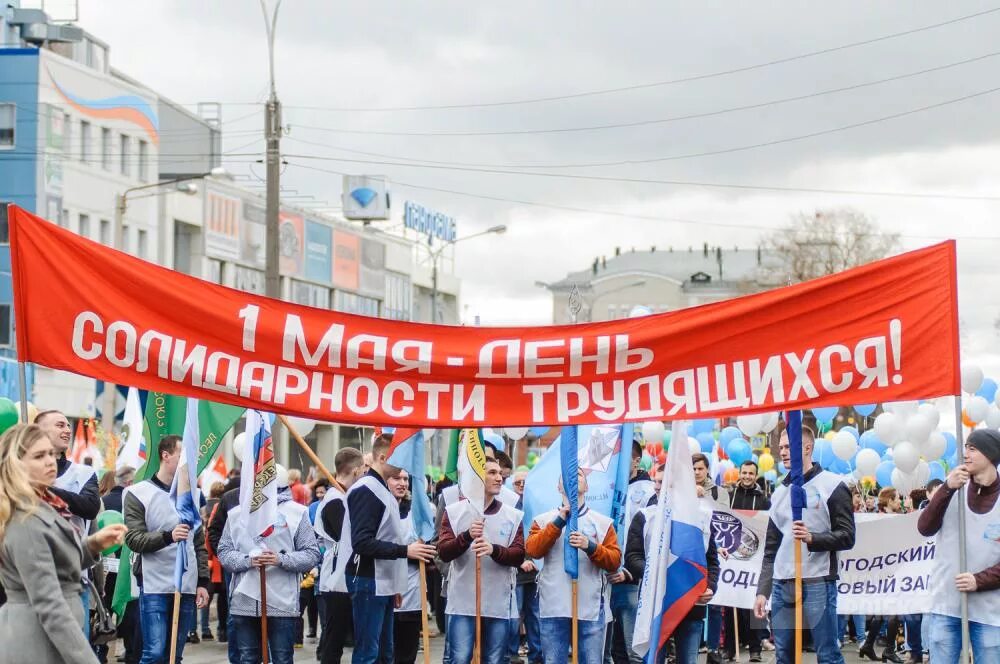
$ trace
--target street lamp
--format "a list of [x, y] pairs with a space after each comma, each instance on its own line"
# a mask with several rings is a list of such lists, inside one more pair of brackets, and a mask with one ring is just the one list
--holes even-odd
[[[609, 295], [629, 289], [645, 286], [647, 281], [643, 279], [594, 295], [588, 303], [584, 298], [579, 286], [575, 282], [570, 290], [568, 302], [573, 324], [577, 324], [580, 311], [586, 306], [588, 322], [592, 322], [592, 315], [594, 303], [600, 298]], [[544, 288], [550, 291], [563, 290], [547, 282], [541, 281], [535, 281], [534, 286]], [[583, 290], [593, 291], [592, 284], [585, 284]]]
[[587, 317], [589, 322], [593, 322], [593, 311], [596, 301], [602, 297], [633, 288], [645, 286], [646, 282], [645, 280], [639, 280], [632, 283], [615, 288], [595, 295], [593, 297], [588, 304], [588, 312]]
[[432, 323], [438, 323], [438, 261], [444, 249], [459, 242], [491, 234], [502, 235], [507, 231], [507, 225], [496, 225], [483, 231], [471, 234], [442, 244], [439, 248], [435, 250], [428, 248], [432, 261]]

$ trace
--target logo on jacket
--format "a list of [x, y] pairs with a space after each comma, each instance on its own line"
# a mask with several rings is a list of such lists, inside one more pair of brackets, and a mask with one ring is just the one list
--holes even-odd
[[713, 512], [711, 523], [711, 532], [718, 548], [727, 550], [730, 556], [740, 560], [750, 560], [761, 546], [759, 538], [750, 528], [743, 528], [742, 520], [731, 514], [723, 512]]

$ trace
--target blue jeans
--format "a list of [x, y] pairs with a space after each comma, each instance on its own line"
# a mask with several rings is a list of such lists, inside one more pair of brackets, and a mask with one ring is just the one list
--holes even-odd
[[89, 642], [90, 638], [90, 584], [84, 583], [82, 587], [81, 602], [82, 602], [84, 619], [83, 632], [86, 640]]
[[[446, 637], [450, 645], [451, 660], [453, 664], [471, 664], [475, 642], [475, 616], [449, 615], [448, 620]], [[510, 620], [505, 619], [482, 617], [481, 622], [481, 661], [485, 664], [501, 664], [506, 661], [507, 639]]]
[[[166, 664], [169, 657], [169, 639], [171, 627], [174, 597], [173, 593], [149, 594], [140, 591], [139, 603], [140, 617], [143, 639], [142, 656], [139, 664]], [[194, 629], [196, 622], [195, 595], [182, 593], [181, 598], [177, 632], [176, 653], [177, 661], [181, 662], [187, 634]]]
[[706, 645], [709, 650], [717, 650], [720, 646], [723, 617], [722, 607], [713, 605], [707, 606], [707, 628]]
[[508, 654], [513, 657], [517, 655], [520, 644], [519, 628], [522, 620], [524, 625], [528, 652], [528, 662], [531, 664], [542, 661], [542, 654], [540, 641], [539, 628], [537, 584], [532, 583], [515, 586], [516, 599], [520, 617], [510, 621], [511, 624], [508, 643]]
[[[621, 658], [623, 654], [631, 664], [642, 664], [643, 658], [632, 651], [632, 644], [636, 618], [638, 601], [638, 586], [633, 584], [622, 584], [612, 586], [610, 606], [613, 618], [613, 625], [612, 652], [618, 651], [617, 655], [612, 656]], [[624, 647], [624, 654], [620, 651]]]
[[676, 660], [677, 664], [696, 664], [698, 657], [698, 652], [704, 625], [704, 620], [683, 620], [674, 631], [674, 635], [676, 650]]
[[[822, 581], [803, 584], [803, 615], [804, 627], [811, 630], [813, 646], [816, 650], [817, 664], [843, 664], [844, 660], [837, 643], [838, 620], [836, 610], [837, 594], [836, 581]], [[788, 664], [794, 661], [795, 631], [795, 585], [793, 580], [775, 580], [771, 596], [772, 627], [775, 641], [776, 664]]]
[[377, 662], [384, 664], [393, 664], [393, 629], [394, 599], [393, 595], [381, 596], [375, 595], [375, 579], [367, 577], [349, 577], [347, 579], [347, 586], [351, 597], [354, 628], [354, 646], [351, 664], [373, 664]]
[[[227, 614], [226, 625], [226, 629], [228, 637], [227, 646], [228, 659], [231, 664], [239, 661], [239, 653], [238, 646], [234, 637], [235, 629], [233, 622], [233, 615], [231, 609]], [[232, 578], [229, 572], [223, 570], [224, 590], [227, 594], [228, 607], [232, 607], [232, 601], [231, 584]]]
[[[930, 622], [929, 631], [929, 649], [932, 662], [958, 662], [961, 648], [961, 622], [959, 618], [928, 613], [924, 620]], [[971, 651], [976, 662], [1000, 662], [1000, 627], [969, 621]]]
[[[268, 617], [267, 623], [269, 660], [275, 664], [292, 664], [294, 655], [293, 649], [296, 633], [297, 619], [289, 617]], [[234, 634], [229, 637], [238, 643], [239, 664], [258, 664], [261, 660], [261, 618], [235, 615], [233, 619]]]
[[[545, 664], [566, 664], [571, 642], [571, 618], [540, 618], [540, 625], [542, 650]], [[603, 609], [598, 620], [588, 621], [578, 620], [579, 664], [601, 664], [603, 660], [606, 625]]]
[[865, 615], [851, 615], [843, 614], [838, 616], [838, 638], [845, 638], [851, 635], [847, 629], [848, 624], [848, 620], [853, 618], [854, 630], [854, 638], [860, 642], [864, 639]]

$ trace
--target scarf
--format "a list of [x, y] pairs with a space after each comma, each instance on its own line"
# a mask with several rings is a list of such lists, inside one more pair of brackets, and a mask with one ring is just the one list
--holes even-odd
[[41, 501], [48, 505], [58, 513], [62, 517], [69, 521], [73, 515], [69, 510], [68, 505], [64, 500], [47, 489], [37, 491], [37, 494]]

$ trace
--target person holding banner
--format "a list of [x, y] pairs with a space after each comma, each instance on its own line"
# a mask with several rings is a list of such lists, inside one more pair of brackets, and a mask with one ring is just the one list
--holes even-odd
[[[931, 581], [933, 597], [932, 611], [927, 615], [930, 658], [934, 664], [958, 662], [961, 646], [961, 593], [968, 594], [969, 633], [974, 662], [1000, 662], [1000, 500], [1000, 478], [996, 469], [1000, 461], [1000, 432], [988, 429], [976, 429], [967, 438], [964, 453], [964, 463], [955, 467], [947, 476], [945, 484], [936, 491], [918, 520], [918, 530], [922, 536], [936, 536], [938, 545]], [[966, 549], [968, 571], [961, 571], [953, 547], [956, 542]], [[959, 539], [958, 512], [965, 508], [966, 530], [964, 543]], [[952, 498], [966, 484], [967, 502], [963, 505]]]
[[[796, 570], [794, 551], [797, 541], [805, 545], [802, 566], [802, 586], [803, 628], [811, 631], [818, 664], [841, 664], [845, 661], [838, 646], [837, 591], [838, 565], [837, 552], [852, 549], [855, 541], [855, 525], [851, 493], [840, 476], [813, 464], [811, 460], [815, 435], [807, 426], [801, 426], [801, 468], [806, 505], [800, 521], [792, 519], [791, 472], [777, 487], [772, 498], [763, 562], [754, 609], [757, 618], [765, 618], [767, 601], [770, 597], [777, 664], [787, 664], [795, 660], [795, 586]], [[786, 429], [781, 435], [778, 447], [783, 464], [793, 470], [789, 433]]]
[[203, 529], [199, 529], [192, 534], [190, 527], [184, 524], [169, 494], [181, 457], [182, 447], [180, 435], [167, 435], [160, 440], [158, 448], [160, 466], [156, 474], [148, 480], [129, 486], [124, 495], [124, 518], [128, 531], [125, 537], [126, 544], [139, 558], [138, 564], [132, 568], [140, 588], [139, 609], [143, 638], [142, 664], [160, 664], [166, 662], [170, 648], [169, 637], [174, 604], [176, 560], [181, 546], [187, 549], [187, 559], [198, 562], [186, 568], [180, 589], [181, 597], [176, 644], [177, 659], [181, 659], [187, 635], [195, 627], [196, 607], [207, 604], [210, 579]]
[[[299, 583], [301, 575], [320, 564], [321, 556], [307, 508], [293, 499], [287, 474], [282, 467], [276, 466], [277, 506], [271, 531], [262, 537], [255, 536], [256, 529], [245, 516], [257, 507], [251, 503], [255, 491], [241, 491], [241, 504], [230, 511], [217, 553], [220, 563], [231, 575], [231, 598], [229, 608], [235, 632], [229, 636], [236, 640], [241, 664], [258, 664], [261, 660], [262, 636], [262, 616], [266, 610], [268, 647], [273, 664], [292, 664], [299, 614]], [[266, 603], [261, 600], [261, 569], [266, 580]]]
[[[621, 551], [611, 519], [588, 508], [584, 501], [588, 489], [586, 473], [581, 468], [577, 474], [578, 496], [578, 530], [568, 534], [568, 545], [585, 555], [579, 555], [578, 602], [577, 606], [579, 651], [577, 659], [581, 664], [599, 664], [603, 660], [606, 625], [610, 621], [609, 590], [604, 573], [616, 573], [621, 563]], [[564, 567], [564, 529], [570, 516], [570, 506], [561, 478], [557, 487], [563, 498], [562, 507], [535, 516], [526, 543], [526, 553], [531, 558], [544, 560], [538, 577], [540, 622], [542, 649], [546, 664], [566, 663], [571, 639], [571, 623], [574, 613], [571, 603], [571, 580]]]
[[[447, 506], [438, 539], [439, 558], [451, 564], [448, 580], [447, 628], [446, 635], [452, 664], [469, 664], [472, 660], [475, 643], [475, 622], [477, 614], [481, 616], [483, 642], [480, 647], [484, 664], [501, 664], [506, 658], [509, 621], [518, 616], [515, 598], [516, 570], [524, 560], [523, 532], [521, 526], [522, 512], [498, 500], [503, 482], [501, 467], [496, 460], [486, 460], [485, 507], [482, 515], [466, 498]], [[482, 605], [477, 608], [474, 594], [468, 590], [476, 587], [476, 558], [481, 564]]]
[[353, 622], [350, 596], [347, 592], [345, 577], [335, 575], [340, 543], [350, 536], [349, 530], [344, 530], [343, 525], [346, 512], [346, 493], [361, 476], [364, 463], [362, 453], [354, 448], [347, 447], [338, 451], [334, 458], [335, 480], [329, 487], [319, 507], [314, 526], [318, 539], [324, 550], [319, 580], [319, 600], [322, 607], [323, 621], [319, 647], [321, 664], [340, 664], [345, 644], [353, 632]]

